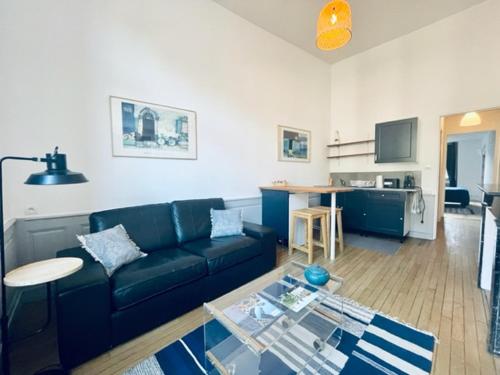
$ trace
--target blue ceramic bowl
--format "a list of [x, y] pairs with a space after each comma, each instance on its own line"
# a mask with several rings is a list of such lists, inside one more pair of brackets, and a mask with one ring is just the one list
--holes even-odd
[[307, 281], [312, 284], [315, 285], [321, 286], [326, 284], [330, 278], [330, 275], [328, 271], [324, 268], [318, 265], [311, 265], [306, 268], [304, 272], [304, 275]]

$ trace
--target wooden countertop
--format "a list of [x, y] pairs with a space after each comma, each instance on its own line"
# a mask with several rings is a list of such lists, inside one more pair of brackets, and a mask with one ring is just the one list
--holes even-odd
[[349, 187], [344, 187], [322, 186], [298, 186], [290, 185], [288, 186], [261, 186], [260, 189], [263, 190], [268, 190], [287, 191], [291, 193], [327, 193], [348, 192], [353, 191], [353, 189]]

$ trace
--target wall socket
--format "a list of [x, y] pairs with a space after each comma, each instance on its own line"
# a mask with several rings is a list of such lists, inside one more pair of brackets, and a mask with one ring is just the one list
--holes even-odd
[[38, 213], [37, 209], [33, 206], [29, 206], [24, 210], [24, 214], [27, 216], [37, 215]]

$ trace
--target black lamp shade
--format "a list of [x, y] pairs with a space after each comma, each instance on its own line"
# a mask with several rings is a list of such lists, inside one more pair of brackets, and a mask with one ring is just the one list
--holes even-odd
[[68, 170], [60, 171], [48, 171], [37, 173], [31, 174], [25, 182], [25, 184], [36, 185], [48, 185], [71, 184], [75, 184], [87, 182], [89, 181], [86, 178], [82, 173], [74, 172]]
[[43, 172], [31, 174], [25, 182], [25, 184], [36, 185], [49, 185], [72, 184], [84, 183], [88, 181], [82, 173], [74, 172], [67, 169], [66, 162], [66, 155], [57, 153], [57, 148], [56, 151], [53, 155], [49, 154], [46, 154], [46, 158], [42, 159], [47, 165], [47, 170]]

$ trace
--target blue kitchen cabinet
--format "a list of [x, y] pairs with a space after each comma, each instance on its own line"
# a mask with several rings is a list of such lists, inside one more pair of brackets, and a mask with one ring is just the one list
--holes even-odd
[[262, 225], [270, 227], [276, 231], [278, 242], [284, 245], [288, 245], [289, 217], [289, 191], [266, 190], [262, 190]]
[[[355, 191], [344, 193], [336, 193], [336, 207], [343, 209], [342, 214], [343, 229], [348, 230], [365, 230], [365, 222], [364, 207], [365, 203], [364, 192], [359, 190], [353, 190]], [[331, 196], [328, 194], [321, 194], [321, 206], [331, 206]]]
[[374, 232], [384, 234], [400, 237], [404, 237], [405, 207], [406, 197], [406, 193], [402, 192], [387, 192], [375, 191], [373, 192], [365, 192], [366, 199], [365, 222], [364, 226], [366, 231]]
[[343, 208], [342, 213], [343, 225], [345, 229], [350, 230], [362, 231], [365, 230], [366, 220], [365, 200], [366, 202], [364, 191], [359, 190], [355, 190], [347, 194], [353, 194], [348, 196], [345, 196], [341, 207]]
[[[344, 230], [349, 231], [378, 233], [398, 237], [402, 239], [407, 235], [409, 220], [407, 202], [407, 197], [408, 193], [405, 191], [398, 191], [378, 189], [357, 189], [348, 193], [341, 193], [337, 194], [337, 207], [343, 207], [342, 216]], [[320, 197], [322, 205], [329, 205], [329, 196], [324, 194]]]

